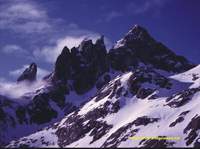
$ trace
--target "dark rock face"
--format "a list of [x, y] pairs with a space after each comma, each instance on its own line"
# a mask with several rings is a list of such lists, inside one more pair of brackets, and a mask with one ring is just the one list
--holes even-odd
[[[59, 120], [59, 118], [63, 114], [58, 112], [63, 111], [63, 113], [67, 114], [75, 110], [76, 110], [77, 107], [72, 104], [72, 103], [65, 101], [65, 96], [68, 92], [67, 86], [62, 84], [56, 83], [58, 84], [49, 85], [45, 88], [45, 92], [43, 88], [37, 90], [32, 94], [25, 95], [19, 99], [13, 99], [2, 96], [0, 96], [0, 146], [7, 143], [11, 140], [10, 139], [22, 137], [22, 135], [29, 135], [26, 133], [31, 133], [37, 130], [29, 130], [23, 132], [19, 134], [15, 133], [12, 137], [14, 138], [8, 138], [10, 137], [6, 134], [11, 131], [15, 132], [17, 127], [18, 126], [22, 127], [24, 131], [28, 125], [30, 126], [31, 124], [38, 125], [38, 129], [44, 126], [52, 124], [56, 119]], [[26, 99], [28, 102], [22, 104], [15, 101], [22, 99]]]
[[71, 69], [70, 71], [71, 67], [71, 55], [69, 49], [66, 47], [64, 47], [61, 53], [58, 57], [55, 64], [55, 74], [54, 76], [56, 80], [61, 80], [65, 82], [66, 82], [68, 78], [69, 78], [71, 74], [70, 73]]
[[144, 117], [139, 117], [135, 120], [133, 122], [129, 123], [124, 126], [121, 127], [116, 131], [112, 134], [110, 136], [104, 143], [101, 147], [106, 148], [110, 147], [112, 148], [116, 148], [120, 143], [129, 139], [129, 137], [131, 137], [135, 135], [140, 129], [139, 127], [138, 127], [134, 129], [130, 129], [134, 126], [140, 126], [144, 125], [145, 126], [151, 123], [157, 122], [160, 119], [158, 118], [150, 118], [146, 116], [142, 116]]
[[96, 88], [99, 89], [100, 89], [105, 85], [111, 80], [111, 78], [109, 74], [106, 74], [104, 75], [97, 80], [96, 84]]
[[99, 90], [97, 92], [95, 96], [95, 101], [97, 102], [104, 98], [104, 97], [108, 96], [108, 98], [112, 99], [114, 97], [119, 98], [125, 96], [127, 95], [125, 94], [129, 91], [123, 92], [125, 91], [124, 86], [123, 88], [120, 80], [121, 79], [117, 79], [117, 80], [111, 82], [105, 86], [104, 86]]
[[192, 80], [194, 81], [198, 79], [199, 79], [199, 78], [198, 74], [192, 74], [192, 78], [193, 76]]
[[26, 117], [26, 108], [22, 106], [19, 106], [16, 110], [16, 115], [18, 119], [19, 124], [24, 124], [22, 123], [28, 124], [28, 121]]
[[142, 88], [138, 90], [136, 97], [139, 98], [143, 99], [147, 97], [154, 92], [154, 90], [147, 88], [148, 89], [144, 88]]
[[23, 81], [35, 81], [36, 79], [37, 69], [37, 65], [35, 63], [31, 63], [33, 64], [29, 64], [31, 65], [27, 68], [25, 70], [22, 74], [17, 80], [18, 82]]
[[66, 86], [64, 86], [61, 84], [54, 84], [54, 86], [49, 86], [48, 88], [48, 92], [41, 92], [40, 94], [40, 90], [36, 92], [38, 92], [32, 99], [25, 107], [20, 107], [16, 112], [17, 115], [19, 119], [23, 122], [27, 123], [27, 120], [25, 119], [25, 115], [28, 114], [30, 119], [28, 121], [31, 125], [31, 123], [42, 124], [49, 122], [54, 118], [56, 118], [58, 115], [57, 111], [55, 111], [54, 107], [50, 104], [53, 102], [61, 109], [63, 109], [66, 114], [74, 110], [75, 110], [75, 108], [72, 104], [65, 102], [65, 96], [63, 95], [67, 94], [68, 90]]
[[[144, 145], [141, 147], [148, 148], [162, 148], [173, 147], [173, 144], [175, 144], [175, 142], [166, 140], [165, 139], [161, 140], [163, 139], [158, 140], [154, 139], [147, 140], [145, 139], [141, 141], [140, 144]], [[160, 138], [164, 138], [167, 136], [157, 136]]]
[[156, 122], [160, 119], [158, 118], [150, 118], [146, 116], [142, 116], [144, 117], [139, 117], [134, 121], [133, 122], [135, 125], [136, 126], [144, 125], [145, 126], [150, 123]]
[[[133, 67], [138, 63], [150, 64], [154, 66], [156, 68], [168, 71], [177, 72], [181, 72], [189, 69], [193, 67], [194, 67], [194, 65], [189, 63], [184, 57], [180, 56], [178, 56], [161, 43], [155, 41], [143, 27], [136, 25], [125, 35], [125, 37], [119, 41], [115, 47], [115, 48], [111, 49], [109, 53], [110, 58], [112, 67], [118, 70], [122, 68], [126, 70], [132, 66]], [[123, 62], [119, 61], [123, 60]]]
[[64, 48], [62, 52], [59, 56], [56, 62], [55, 69], [53, 77], [53, 80], [60, 80], [66, 82], [68, 81], [66, 80], [72, 80], [74, 89], [78, 94], [82, 94], [86, 92], [94, 86], [98, 78], [108, 70], [108, 69], [106, 50], [103, 37], [99, 38], [94, 45], [91, 40], [83, 40], [79, 47], [75, 48], [75, 47], [70, 50], [66, 47]]
[[6, 130], [8, 126], [15, 127], [16, 127], [16, 123], [15, 118], [14, 116], [9, 114], [7, 111], [8, 110], [12, 109], [11, 108], [16, 106], [16, 104], [11, 100], [4, 96], [1, 96], [0, 94], [0, 147], [3, 147], [4, 144], [5, 146], [7, 142], [5, 142], [5, 138], [7, 134], [5, 136], [5, 130]]
[[169, 125], [169, 127], [173, 127], [179, 123], [182, 123], [180, 122], [184, 121], [184, 116], [189, 113], [189, 111], [185, 111], [183, 112], [182, 112], [176, 120]]
[[197, 138], [194, 144], [194, 148], [199, 148], [200, 147], [200, 143], [199, 140], [200, 138], [198, 138]]
[[111, 68], [115, 69], [116, 70], [124, 72], [125, 71], [132, 70], [137, 67], [139, 61], [137, 57], [133, 51], [129, 49], [124, 47], [122, 47], [115, 49], [111, 49], [108, 54], [110, 64]]
[[[89, 143], [92, 143], [96, 141], [105, 135], [113, 126], [108, 124], [104, 121], [103, 120], [99, 120], [97, 119], [102, 119], [106, 117], [109, 114], [116, 113], [119, 111], [120, 107], [120, 102], [119, 100], [114, 102], [110, 101], [107, 101], [101, 105], [89, 111], [83, 116], [78, 115], [79, 110], [76, 111], [71, 114], [66, 120], [63, 124], [62, 126], [56, 126], [57, 130], [56, 134], [58, 137], [58, 142], [59, 146], [63, 147], [69, 144], [82, 138], [89, 132], [89, 136], [93, 137], [92, 141]], [[117, 88], [118, 88], [120, 84], [119, 80], [117, 80], [108, 85], [107, 84], [108, 89], [105, 89], [105, 85], [95, 96], [96, 98], [92, 99], [96, 102], [100, 101], [103, 97], [110, 96], [107, 98], [113, 98], [116, 94]]]
[[[198, 132], [200, 128], [200, 117], [199, 115], [195, 115], [197, 116], [193, 117], [185, 129], [184, 128], [184, 133], [189, 135], [184, 139], [186, 140], [186, 144], [187, 146], [191, 144], [198, 136]], [[197, 141], [196, 140], [195, 146], [198, 146], [199, 145]]]
[[136, 95], [139, 99], [140, 98], [144, 99], [145, 98], [154, 92], [154, 88], [153, 87], [149, 88], [147, 88], [142, 84], [144, 83], [148, 83], [154, 85], [156, 90], [156, 86], [163, 88], [170, 89], [171, 85], [172, 85], [170, 81], [170, 80], [156, 72], [148, 68], [141, 68], [134, 71], [133, 70], [133, 74], [130, 77], [128, 81], [128, 83], [129, 89], [131, 93]]
[[124, 126], [119, 129], [108, 138], [101, 147], [102, 148], [117, 148], [117, 147], [120, 143], [129, 139], [129, 137], [131, 137], [135, 135], [139, 130], [139, 128], [131, 130], [130, 132], [126, 132], [130, 127], [131, 129], [132, 124], [127, 124], [129, 125]]
[[[16, 104], [8, 98], [4, 96], [1, 96], [0, 94], [0, 129], [4, 128], [1, 126], [8, 124], [6, 125], [10, 125], [15, 126], [15, 122], [13, 117], [7, 113], [5, 109], [9, 109], [15, 106], [16, 106]], [[1, 141], [1, 137], [0, 139]]]
[[[57, 134], [59, 138], [58, 142], [60, 147], [63, 147], [77, 140], [78, 140], [83, 137], [88, 133], [91, 131], [91, 133], [88, 135], [93, 136], [93, 140], [90, 142], [92, 143], [99, 139], [100, 138], [107, 133], [108, 130], [112, 128], [112, 125], [109, 125], [102, 121], [91, 120], [84, 124], [85, 119], [76, 117], [76, 119], [70, 119], [69, 117], [68, 121], [65, 122], [66, 126], [59, 129], [56, 133]], [[76, 121], [71, 121], [71, 120], [75, 120]], [[90, 130], [94, 130], [92, 131]]]
[[116, 112], [116, 110], [113, 110], [114, 106], [111, 110], [109, 107], [111, 104], [112, 103], [106, 102], [105, 105], [102, 106], [97, 108], [92, 111], [88, 112], [84, 117], [77, 115], [76, 111], [71, 115], [70, 115], [64, 123], [64, 125], [57, 130], [56, 134], [58, 137], [58, 143], [60, 147], [63, 147], [69, 144], [82, 138], [88, 133], [90, 132], [89, 136], [93, 136], [93, 140], [89, 143], [92, 143], [99, 139], [109, 131], [112, 127], [112, 125], [108, 125], [106, 122], [102, 121], [99, 121], [96, 119], [104, 117], [108, 114], [114, 112]]
[[[168, 102], [167, 105], [171, 107], [179, 107], [184, 105], [190, 101], [194, 94], [200, 91], [200, 88], [190, 88], [192, 89], [188, 89], [176, 94], [171, 96], [172, 97], [167, 98], [166, 102], [167, 101]], [[177, 97], [179, 98], [176, 98]]]

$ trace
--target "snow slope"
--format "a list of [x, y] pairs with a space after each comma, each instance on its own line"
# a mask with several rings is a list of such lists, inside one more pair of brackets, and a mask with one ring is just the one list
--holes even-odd
[[[199, 81], [200, 71], [200, 66], [196, 67], [183, 73], [170, 76], [161, 76], [158, 72], [146, 70], [141, 70], [138, 72], [128, 72], [118, 76], [112, 80], [105, 86], [89, 101], [79, 109], [69, 114], [59, 122], [44, 129], [38, 132], [22, 138], [16, 141], [11, 141], [7, 147], [20, 147], [24, 146], [29, 147], [198, 147], [200, 138], [200, 113], [199, 109], [200, 103], [200, 85]], [[146, 139], [132, 140], [133, 135], [135, 137], [177, 137], [180, 139], [174, 140], [150, 140]]]

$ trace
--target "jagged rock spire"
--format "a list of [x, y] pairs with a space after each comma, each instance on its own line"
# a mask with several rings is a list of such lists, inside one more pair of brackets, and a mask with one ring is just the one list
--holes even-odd
[[86, 38], [80, 43], [79, 48], [80, 51], [84, 51], [88, 49], [91, 49], [93, 45], [92, 40], [87, 38]]
[[94, 86], [99, 76], [108, 71], [107, 56], [106, 57], [107, 54], [104, 42], [104, 37], [102, 36], [93, 44], [91, 39], [84, 39], [77, 48], [73, 47], [70, 51], [67, 47], [64, 47], [61, 53], [58, 57], [56, 61], [55, 68], [53, 75], [53, 81], [60, 80], [64, 82], [66, 82], [69, 80], [73, 80], [73, 86], [77, 93], [83, 93], [87, 91], [92, 87]]
[[64, 47], [61, 53], [58, 57], [56, 61], [55, 68], [53, 75], [54, 80], [60, 80], [66, 82], [69, 80], [74, 84], [72, 85], [76, 92], [81, 94], [84, 93], [93, 87], [100, 76], [112, 69], [123, 72], [133, 70], [138, 68], [141, 64], [147, 66], [151, 66], [157, 69], [161, 69], [166, 71], [177, 72], [181, 72], [190, 68], [195, 65], [192, 65], [183, 57], [178, 56], [173, 52], [162, 44], [153, 39], [147, 31], [147, 30], [142, 27], [136, 24], [120, 41], [118, 46], [111, 49], [107, 52], [104, 42], [104, 36], [102, 36], [93, 43], [91, 39], [86, 38], [82, 41], [78, 47], [73, 47], [71, 50], [66, 47]]
[[104, 49], [105, 49], [104, 36], [102, 35], [101, 34], [100, 38], [97, 39], [95, 45], [103, 48]]
[[66, 81], [70, 74], [70, 62], [71, 64], [70, 60], [71, 54], [69, 49], [67, 49], [69, 48], [65, 46], [62, 51], [61, 53], [58, 57], [55, 64], [55, 67], [54, 74], [55, 72], [54, 79], [59, 80]]
[[26, 81], [35, 81], [36, 80], [37, 70], [37, 65], [35, 63], [31, 63], [29, 67], [25, 69], [23, 73], [21, 74], [17, 80], [17, 82]]

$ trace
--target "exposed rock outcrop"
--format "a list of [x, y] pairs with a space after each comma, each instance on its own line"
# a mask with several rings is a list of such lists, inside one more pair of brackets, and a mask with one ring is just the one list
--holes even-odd
[[66, 47], [65, 46], [61, 53], [58, 57], [56, 62], [54, 71], [52, 79], [54, 81], [60, 80], [66, 83], [68, 79], [73, 81], [73, 87], [75, 91], [79, 94], [83, 94], [94, 86], [98, 78], [108, 70], [107, 58], [105, 45], [104, 42], [103, 36], [98, 39], [97, 40], [95, 44], [93, 44], [91, 40], [86, 39], [82, 41], [79, 47], [75, 47], [70, 50]]
[[37, 65], [35, 63], [31, 63], [29, 67], [25, 69], [23, 73], [21, 74], [17, 80], [17, 82], [26, 81], [31, 81], [31, 82], [36, 80], [37, 70]]

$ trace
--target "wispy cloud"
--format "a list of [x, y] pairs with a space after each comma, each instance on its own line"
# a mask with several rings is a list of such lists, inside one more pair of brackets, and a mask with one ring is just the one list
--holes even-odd
[[66, 47], [71, 48], [78, 45], [83, 39], [85, 37], [77, 37], [67, 36], [61, 39], [58, 39], [54, 45], [50, 46], [46, 46], [40, 49], [35, 50], [33, 51], [33, 55], [38, 59], [42, 59], [49, 63], [53, 63], [57, 60], [56, 59], [61, 52], [64, 46], [68, 46]]
[[[11, 76], [16, 79], [22, 74], [25, 69], [29, 67], [29, 65], [26, 65], [22, 66], [22, 67], [15, 70], [10, 71], [9, 74]], [[50, 73], [48, 70], [38, 67], [37, 70], [37, 79], [40, 80], [44, 77]]]
[[[33, 56], [37, 59], [39, 59], [49, 63], [53, 63], [57, 60], [56, 59], [61, 52], [64, 47], [65, 46], [66, 46], [70, 49], [73, 47], [77, 47], [81, 42], [83, 39], [88, 38], [93, 40], [93, 42], [100, 37], [100, 34], [96, 32], [94, 32], [90, 30], [84, 29], [78, 26], [78, 25], [74, 23], [70, 23], [64, 27], [62, 36], [54, 38], [52, 39], [54, 40], [50, 40], [48, 44], [45, 46], [38, 48], [33, 51]], [[112, 44], [112, 43], [106, 36], [105, 38], [105, 43], [108, 49], [109, 48], [110, 48]]]
[[0, 29], [7, 29], [12, 30], [16, 32], [31, 33], [43, 33], [50, 29], [51, 29], [51, 25], [49, 23], [49, 18], [45, 10], [41, 9], [37, 4], [32, 2], [33, 1], [28, 1], [24, 0], [18, 1], [15, 0], [11, 1], [8, 0], [0, 6]]
[[[35, 50], [34, 49], [34, 53], [33, 53], [36, 58], [42, 59], [46, 61], [46, 62], [53, 63], [55, 62], [58, 56], [61, 52], [64, 46], [67, 46], [70, 50], [72, 47], [76, 47], [84, 40], [82, 39], [88, 38], [93, 40], [94, 43], [100, 36], [100, 35], [96, 33], [92, 33], [87, 32], [89, 33], [82, 35], [77, 35], [79, 36], [74, 35], [66, 36], [57, 40], [54, 44], [50, 46], [46, 46], [41, 49]], [[109, 39], [105, 38], [105, 43], [108, 49], [109, 48], [111, 47], [111, 41]]]
[[6, 54], [27, 54], [27, 51], [23, 49], [23, 48], [19, 46], [14, 44], [9, 44], [11, 45], [7, 45], [2, 48], [2, 52]]
[[0, 79], [0, 95], [3, 95], [8, 97], [13, 98], [13, 100], [17, 99], [17, 102], [28, 102], [26, 98], [24, 99], [19, 97], [25, 96], [23, 95], [27, 94], [34, 93], [34, 91], [45, 86], [46, 82], [42, 81], [37, 81], [33, 83], [30, 84], [29, 82], [23, 82], [19, 83], [7, 81], [6, 79]]
[[[26, 81], [18, 82], [18, 84], [15, 80], [14, 82], [9, 81], [5, 78], [0, 77], [0, 95], [3, 95], [15, 99], [13, 100], [17, 99], [17, 102], [28, 102], [27, 99], [19, 98], [27, 94], [34, 93], [36, 90], [41, 88], [45, 86], [46, 84], [46, 82], [40, 79], [42, 79], [42, 78], [50, 73], [48, 70], [44, 69], [39, 67], [38, 69], [37, 67], [37, 77], [38, 79], [34, 82], [31, 83]], [[25, 65], [20, 68], [15, 70], [10, 71], [9, 74], [11, 76], [16, 79], [17, 78], [22, 74], [22, 72], [30, 65]]]

